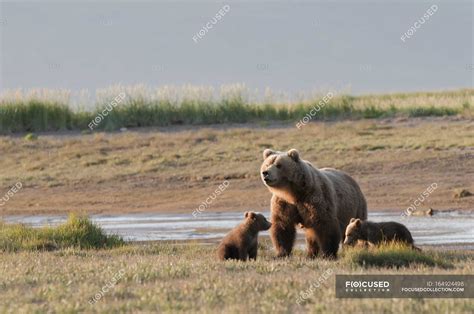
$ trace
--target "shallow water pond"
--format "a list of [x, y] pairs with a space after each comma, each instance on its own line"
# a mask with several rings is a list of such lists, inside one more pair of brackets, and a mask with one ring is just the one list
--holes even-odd
[[[118, 234], [128, 241], [190, 240], [201, 240], [205, 242], [213, 242], [224, 236], [226, 232], [240, 222], [243, 218], [243, 214], [231, 212], [219, 213], [209, 213], [205, 212], [194, 218], [191, 214], [154, 214], [150, 213], [138, 214], [92, 215], [91, 219], [108, 233]], [[369, 220], [376, 221], [396, 221], [405, 224], [412, 233], [417, 245], [433, 245], [454, 246], [461, 249], [474, 249], [474, 212], [465, 212], [451, 211], [453, 212], [440, 213], [430, 217], [402, 217], [400, 213], [386, 212], [369, 212]], [[51, 216], [9, 216], [3, 219], [8, 222], [20, 222], [37, 227], [47, 225], [56, 225], [65, 221], [67, 217], [66, 215]], [[298, 231], [298, 241], [304, 240], [303, 231]], [[261, 232], [262, 236], [267, 237], [269, 232]], [[269, 218], [269, 212], [263, 213]]]

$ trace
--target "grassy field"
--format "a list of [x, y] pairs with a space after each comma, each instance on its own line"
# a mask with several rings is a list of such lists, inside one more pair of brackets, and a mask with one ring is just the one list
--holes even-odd
[[[123, 87], [119, 86], [99, 92], [93, 105], [89, 99], [73, 102], [70, 93], [66, 91], [43, 90], [33, 91], [12, 91], [0, 96], [0, 133], [70, 130], [89, 130], [88, 124], [106, 108], [112, 109], [111, 102], [123, 93], [126, 97], [102, 119], [94, 126], [94, 130], [117, 130], [124, 127], [164, 126], [181, 124], [192, 125], [273, 121], [299, 121], [318, 105], [325, 95], [315, 95], [298, 100], [276, 100], [271, 97], [258, 101], [249, 96], [249, 90], [242, 86], [223, 88], [218, 95], [211, 89], [203, 87], [194, 87], [190, 86], [174, 90], [168, 88], [154, 89], [135, 87]], [[332, 93], [334, 96], [313, 115], [312, 120], [402, 117], [445, 116], [455, 115], [473, 116], [474, 89], [465, 89], [455, 91], [360, 96]]]
[[[348, 172], [359, 182], [368, 200], [369, 210], [393, 210], [401, 213], [434, 181], [438, 186], [421, 208], [474, 210], [474, 197], [462, 190], [474, 192], [474, 124], [472, 109], [474, 89], [453, 92], [401, 94], [378, 96], [336, 96], [312, 122], [298, 129], [294, 124], [306, 114], [312, 104], [256, 104], [232, 94], [216, 102], [209, 96], [196, 96], [199, 102], [178, 98], [170, 105], [147, 94], [121, 106], [98, 128], [112, 130], [125, 126], [166, 126], [130, 129], [123, 132], [80, 133], [97, 112], [96, 108], [71, 108], [66, 96], [50, 103], [43, 99], [36, 103], [21, 95], [0, 105], [0, 137], [0, 199], [19, 181], [21, 187], [0, 208], [0, 215], [82, 212], [89, 213], [184, 212], [189, 214], [226, 179], [230, 186], [212, 204], [210, 211], [269, 210], [270, 195], [258, 176], [264, 148], [283, 150], [297, 148], [303, 158], [320, 167], [335, 167]], [[196, 243], [176, 243], [124, 244], [119, 238], [106, 236], [86, 219], [72, 217], [66, 224], [57, 228], [32, 229], [24, 226], [0, 224], [0, 312], [166, 312], [229, 312], [338, 313], [342, 311], [356, 313], [473, 313], [474, 303], [468, 299], [335, 299], [335, 274], [473, 274], [474, 251], [443, 251], [443, 247], [423, 248], [421, 253], [398, 247], [383, 247], [376, 250], [344, 250], [336, 261], [306, 259], [299, 248], [290, 259], [275, 259], [269, 240], [261, 241], [258, 260], [250, 262], [218, 262], [215, 257], [215, 246]], [[300, 306], [297, 298], [323, 275], [329, 273], [329, 277]], [[99, 98], [96, 107], [102, 106], [111, 95]], [[20, 133], [45, 130], [50, 133]], [[220, 125], [194, 126], [213, 122]], [[107, 292], [100, 292], [105, 285], [110, 285]], [[339, 118], [333, 121], [319, 121], [328, 118]]]
[[[474, 253], [454, 251], [443, 253], [435, 251], [426, 251], [422, 260], [412, 259], [408, 267], [390, 268], [366, 265], [362, 266], [357, 262], [360, 257], [358, 251], [347, 251], [336, 261], [306, 259], [300, 250], [290, 259], [274, 260], [269, 243], [265, 241], [260, 247], [258, 260], [245, 263], [232, 261], [219, 263], [215, 257], [215, 247], [192, 244], [167, 243], [143, 245], [135, 244], [109, 250], [90, 250], [66, 249], [50, 252], [41, 251], [10, 253], [2, 253], [0, 261], [0, 312], [99, 312], [103, 313], [124, 312], [146, 313], [153, 312], [217, 312], [221, 313], [266, 312], [283, 312], [338, 313], [342, 310], [357, 313], [473, 313], [474, 303], [469, 299], [335, 299], [335, 274], [473, 274]], [[301, 305], [296, 302], [300, 295], [324, 274], [329, 274], [319, 288], [315, 289]], [[378, 252], [365, 252], [377, 258]], [[110, 286], [101, 293], [101, 289], [106, 285]], [[428, 261], [435, 261], [432, 266]]]
[[192, 211], [226, 179], [231, 184], [222, 195], [212, 203], [210, 211], [225, 211], [268, 210], [270, 195], [259, 176], [263, 149], [268, 148], [283, 150], [297, 148], [303, 158], [320, 167], [334, 167], [344, 170], [356, 178], [368, 200], [369, 210], [391, 209], [401, 212], [430, 185], [436, 182], [438, 186], [422, 206], [437, 209], [474, 209], [474, 197], [454, 197], [462, 188], [474, 193], [474, 123], [472, 119], [456, 117], [433, 118], [407, 118], [325, 122], [310, 123], [299, 129], [292, 123], [247, 124], [204, 127], [189, 127], [185, 126], [148, 129], [137, 129], [124, 132], [85, 134], [77, 132], [38, 134], [37, 138], [20, 135], [0, 136], [0, 195], [4, 196], [11, 187], [21, 181], [22, 187], [0, 210], [0, 214], [10, 215], [16, 214], [63, 213], [71, 211], [92, 213], [155, 212], [187, 212], [191, 215]]

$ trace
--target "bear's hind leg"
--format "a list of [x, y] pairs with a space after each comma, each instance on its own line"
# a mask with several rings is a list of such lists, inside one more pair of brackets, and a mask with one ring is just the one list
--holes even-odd
[[240, 257], [239, 249], [234, 245], [227, 245], [225, 249], [225, 254], [224, 259], [239, 259]]

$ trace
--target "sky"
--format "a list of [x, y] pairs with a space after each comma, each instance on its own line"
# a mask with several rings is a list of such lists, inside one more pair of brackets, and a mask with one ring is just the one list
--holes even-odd
[[[266, 88], [293, 93], [326, 90], [348, 90], [354, 94], [401, 92], [469, 88], [473, 87], [473, 1], [424, 2], [420, 1], [247, 1], [159, 1], [137, 2], [85, 1], [79, 2], [18, 1], [0, 3], [0, 89], [33, 88], [68, 89], [74, 91], [85, 89], [92, 91], [116, 84], [132, 85], [143, 84], [152, 87], [166, 85], [201, 85], [218, 87], [225, 84], [244, 83], [247, 87], [261, 91]], [[197, 41], [196, 34], [218, 14], [220, 10], [226, 13]], [[429, 8], [432, 14], [408, 37], [400, 38], [426, 14]]]

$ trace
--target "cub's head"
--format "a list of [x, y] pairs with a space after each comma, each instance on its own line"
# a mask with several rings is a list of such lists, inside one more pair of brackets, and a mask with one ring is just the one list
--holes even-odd
[[362, 228], [362, 221], [359, 219], [351, 218], [349, 225], [346, 228], [344, 245], [352, 245], [356, 244], [359, 239], [363, 239]]
[[261, 166], [260, 174], [263, 181], [266, 186], [272, 188], [283, 188], [287, 187], [292, 183], [299, 183], [297, 182], [302, 176], [302, 166], [301, 168], [302, 161], [297, 150], [296, 149], [292, 149], [287, 152], [282, 152], [265, 149], [263, 153], [263, 158], [264, 160]]
[[256, 226], [257, 230], [262, 231], [268, 230], [271, 226], [272, 225], [262, 214], [249, 211], [245, 213], [245, 219], [250, 223], [255, 226]]

